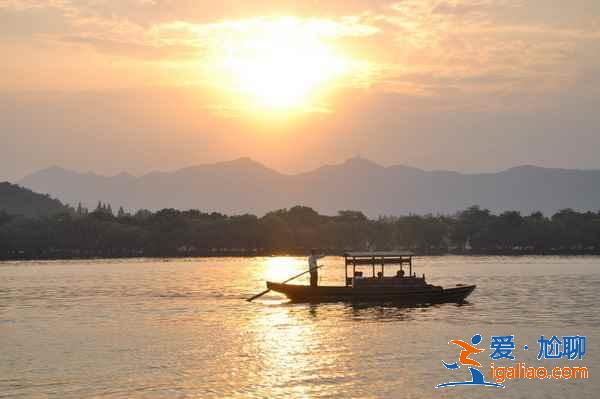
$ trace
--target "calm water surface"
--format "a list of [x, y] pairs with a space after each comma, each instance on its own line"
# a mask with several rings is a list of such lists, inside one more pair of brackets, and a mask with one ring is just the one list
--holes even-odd
[[[277, 294], [270, 294], [253, 304], [244, 299], [264, 289], [264, 279], [282, 280], [306, 268], [304, 258], [230, 258], [162, 260], [148, 259], [97, 261], [20, 262], [0, 263], [0, 397], [109, 398], [208, 398], [212, 397], [267, 398], [384, 398], [597, 397], [600, 393], [600, 329], [600, 311], [597, 300], [600, 289], [600, 257], [457, 257], [417, 258], [415, 270], [428, 276], [428, 281], [437, 284], [474, 283], [478, 286], [466, 305], [448, 304], [416, 308], [335, 304], [289, 304]], [[570, 365], [567, 360], [536, 361], [538, 336], [587, 335], [587, 353], [582, 361], [570, 363], [590, 368], [590, 379], [563, 381], [508, 381], [506, 389], [469, 387], [435, 390], [436, 383], [468, 379], [465, 370], [446, 371], [440, 360], [457, 361], [457, 348], [448, 344], [449, 339], [467, 339], [480, 332], [489, 345], [489, 335], [516, 334], [518, 360], [536, 366]], [[321, 283], [343, 284], [343, 259], [330, 256], [322, 261]], [[475, 357], [485, 365], [490, 363], [488, 344], [487, 351]], [[532, 348], [528, 351], [521, 350], [524, 343]]]

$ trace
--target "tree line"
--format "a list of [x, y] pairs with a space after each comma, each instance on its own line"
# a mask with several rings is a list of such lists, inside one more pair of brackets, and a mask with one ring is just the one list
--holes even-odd
[[100, 203], [92, 212], [79, 205], [64, 212], [39, 218], [12, 215], [0, 210], [0, 259], [20, 259], [97, 257], [242, 255], [305, 254], [312, 248], [332, 255], [351, 250], [405, 250], [420, 254], [466, 253], [481, 254], [600, 254], [600, 212], [578, 212], [571, 209], [562, 210], [549, 217], [537, 212], [524, 216], [516, 211], [508, 211], [497, 215], [476, 205], [452, 215], [412, 215], [395, 217], [389, 216], [370, 219], [359, 211], [345, 210], [334, 216], [321, 215], [309, 207], [299, 206], [270, 212], [261, 217], [249, 214], [228, 216], [220, 213], [207, 213], [196, 210], [165, 209], [153, 212], [144, 209], [131, 214], [120, 208], [115, 214], [110, 205]]

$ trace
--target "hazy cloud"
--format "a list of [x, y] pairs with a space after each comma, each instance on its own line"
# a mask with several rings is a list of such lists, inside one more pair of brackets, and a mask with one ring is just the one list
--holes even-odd
[[[596, 0], [573, 0], [566, 4], [550, 3], [545, 0], [427, 0], [299, 2], [295, 1], [95, 0], [0, 0], [0, 50], [4, 56], [0, 71], [1, 116], [0, 129], [5, 143], [17, 150], [0, 161], [5, 177], [16, 178], [32, 168], [62, 161], [69, 167], [136, 169], [159, 167], [163, 161], [170, 166], [249, 155], [282, 169], [303, 169], [354, 155], [358, 151], [387, 163], [402, 162], [424, 167], [470, 169], [505, 167], [520, 163], [537, 163], [549, 166], [593, 166], [599, 120], [594, 109], [600, 97], [597, 73], [600, 68], [600, 3]], [[322, 108], [330, 112], [298, 117], [292, 124], [276, 123], [270, 126], [241, 120], [230, 102], [213, 92], [206, 66], [227, 37], [260, 28], [264, 21], [293, 18], [307, 30], [352, 56], [359, 66]], [[128, 148], [133, 155], [124, 154], [105, 167], [111, 148]], [[397, 141], [415, 149], [409, 153], [389, 147]], [[91, 147], [100, 149], [98, 157], [82, 155]], [[158, 154], [162, 145], [169, 150], [166, 161]], [[72, 142], [73, 150], [66, 152], [60, 140]], [[576, 156], [574, 139], [586, 146]], [[284, 147], [296, 148], [298, 142], [299, 154], [291, 155]], [[308, 161], [301, 151], [317, 154]], [[563, 147], [574, 159], [564, 159]], [[41, 135], [44, 146], [35, 145]]]

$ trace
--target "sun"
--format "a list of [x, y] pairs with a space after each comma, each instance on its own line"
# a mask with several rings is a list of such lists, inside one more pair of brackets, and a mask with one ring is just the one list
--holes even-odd
[[254, 21], [231, 28], [229, 34], [224, 37], [219, 50], [214, 57], [214, 76], [223, 88], [239, 99], [245, 100], [246, 106], [271, 112], [298, 110], [314, 110], [320, 107], [320, 101], [324, 94], [333, 87], [351, 70], [352, 61], [329, 42], [318, 25], [304, 21], [298, 18], [281, 18], [275, 19]]

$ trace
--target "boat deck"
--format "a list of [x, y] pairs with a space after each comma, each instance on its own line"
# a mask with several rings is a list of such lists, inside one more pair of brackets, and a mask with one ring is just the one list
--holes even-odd
[[476, 287], [475, 285], [460, 285], [450, 288], [445, 288], [430, 285], [401, 287], [397, 286], [366, 286], [362, 287], [342, 286], [321, 286], [313, 287], [304, 285], [286, 284], [271, 282], [267, 282], [267, 287], [272, 290], [283, 294], [295, 302], [336, 302], [340, 301], [361, 302], [389, 302], [413, 304], [428, 304], [450, 302], [463, 302], [466, 298]]

